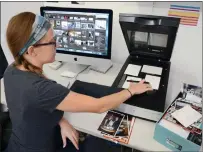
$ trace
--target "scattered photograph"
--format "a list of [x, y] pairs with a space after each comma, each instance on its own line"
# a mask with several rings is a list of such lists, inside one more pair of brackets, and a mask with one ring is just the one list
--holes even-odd
[[201, 146], [202, 140], [202, 132], [201, 134], [193, 133], [191, 132], [188, 137], [187, 139], [196, 144], [200, 146]]
[[128, 120], [128, 116], [125, 116], [120, 125], [117, 131], [115, 136], [120, 136], [125, 137], [129, 135], [129, 131]]
[[183, 86], [183, 99], [185, 99], [189, 101], [193, 101], [194, 102], [203, 104], [202, 103], [202, 87], [192, 85], [184, 83]]
[[133, 117], [129, 115], [125, 114], [124, 118], [119, 127], [117, 131], [115, 136], [110, 135], [103, 132], [101, 132], [105, 138], [108, 138], [114, 141], [115, 141], [123, 143], [128, 144], [132, 131], [135, 120], [135, 117]]
[[100, 126], [99, 126], [98, 130], [110, 135], [115, 136], [116, 133], [118, 128], [119, 128], [119, 126], [121, 123], [124, 117], [124, 115], [122, 114], [111, 111], [108, 111]]
[[95, 29], [104, 30], [106, 30], [106, 20], [95, 20]]
[[73, 20], [73, 17], [71, 15], [69, 19], [72, 20]]

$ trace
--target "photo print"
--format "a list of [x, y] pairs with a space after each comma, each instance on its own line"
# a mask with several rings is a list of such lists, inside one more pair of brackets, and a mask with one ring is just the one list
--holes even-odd
[[125, 114], [124, 118], [119, 126], [119, 127], [115, 135], [115, 136], [110, 135], [103, 132], [101, 132], [105, 138], [110, 139], [114, 141], [120, 142], [123, 143], [128, 144], [128, 142], [129, 142], [132, 131], [133, 125], [134, 127], [135, 117], [131, 116], [127, 114]]
[[124, 117], [124, 115], [116, 112], [110, 111], [108, 111], [101, 124], [98, 129], [100, 131], [110, 135], [115, 136], [116, 133]]
[[201, 101], [202, 103], [202, 87], [192, 85], [184, 83], [183, 86], [183, 99], [185, 99], [189, 101], [192, 101], [202, 104]]

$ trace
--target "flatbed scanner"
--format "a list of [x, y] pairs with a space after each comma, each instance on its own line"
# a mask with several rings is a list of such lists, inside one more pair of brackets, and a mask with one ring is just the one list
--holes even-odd
[[[163, 16], [144, 15], [136, 14], [119, 14], [119, 21], [126, 44], [129, 52], [129, 56], [125, 62], [114, 82], [112, 87], [116, 87], [121, 88], [129, 75], [124, 73], [129, 64], [138, 65], [142, 67], [137, 77], [143, 79], [148, 75], [160, 77], [160, 81], [158, 89], [150, 93], [145, 93], [140, 95], [136, 95], [124, 103], [119, 106], [116, 110], [125, 113], [132, 115], [139, 118], [148, 120], [153, 121], [158, 121], [164, 111], [169, 77], [171, 61], [170, 60], [172, 53], [176, 37], [180, 22], [179, 18]], [[161, 75], [152, 74], [141, 72], [144, 65], [163, 68], [162, 69]]]

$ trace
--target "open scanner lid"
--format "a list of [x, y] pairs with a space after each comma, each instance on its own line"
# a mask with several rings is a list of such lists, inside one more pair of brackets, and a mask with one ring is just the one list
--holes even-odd
[[137, 14], [119, 14], [119, 22], [126, 42], [129, 52], [131, 56], [138, 56], [154, 58], [169, 61], [171, 57], [173, 48], [175, 41], [177, 31], [179, 26], [180, 20], [179, 18], [162, 16], [143, 15]]

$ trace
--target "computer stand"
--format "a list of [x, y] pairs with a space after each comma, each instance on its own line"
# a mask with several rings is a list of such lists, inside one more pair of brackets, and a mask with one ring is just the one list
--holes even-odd
[[64, 62], [63, 65], [63, 69], [66, 71], [72, 72], [76, 74], [79, 74], [80, 73], [88, 67], [88, 65], [78, 64], [68, 63]]
[[90, 69], [95, 71], [100, 72], [105, 74], [113, 65], [112, 62], [108, 62], [108, 63], [103, 64], [99, 66], [90, 66]]

